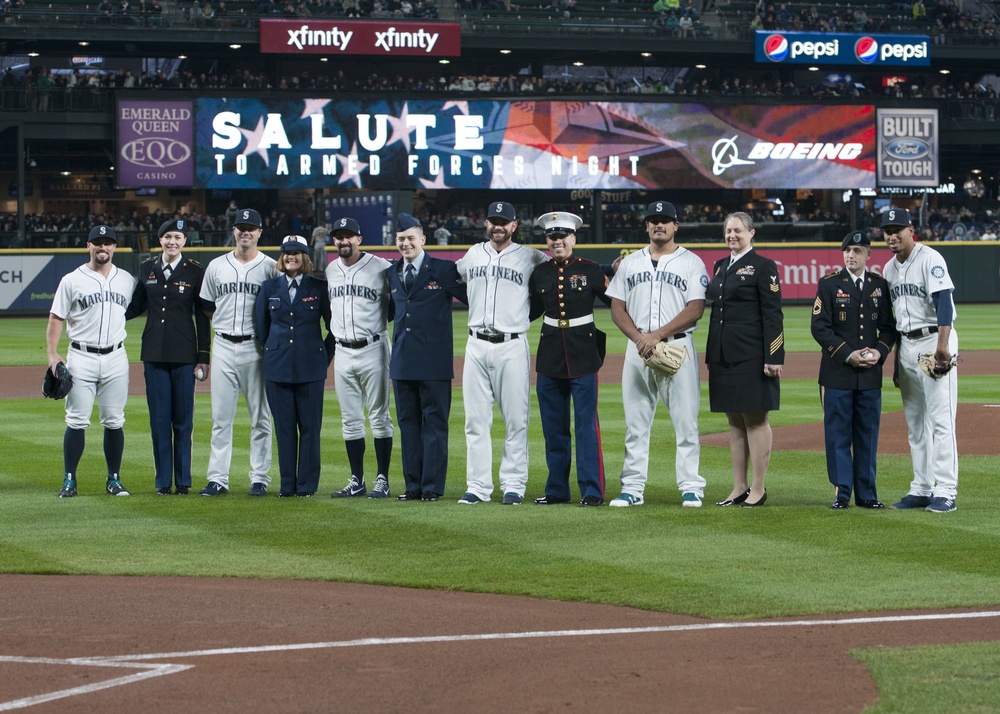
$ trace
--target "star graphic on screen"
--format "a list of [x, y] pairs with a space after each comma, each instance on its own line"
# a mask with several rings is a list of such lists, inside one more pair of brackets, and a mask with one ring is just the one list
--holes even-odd
[[304, 119], [313, 114], [322, 113], [325, 106], [329, 104], [332, 100], [328, 99], [305, 99], [303, 111], [299, 119]]
[[432, 189], [445, 189], [449, 188], [445, 181], [444, 173], [442, 170], [434, 180], [424, 179], [423, 178], [419, 179], [423, 188]]
[[246, 147], [242, 153], [245, 156], [255, 153], [259, 154], [264, 161], [265, 165], [269, 167], [269, 159], [266, 147], [265, 149], [258, 148], [264, 132], [264, 117], [260, 117], [256, 126], [253, 130], [249, 130], [241, 128], [238, 129], [243, 135], [246, 141]]
[[398, 117], [387, 116], [387, 120], [393, 131], [386, 145], [389, 146], [399, 141], [403, 143], [407, 153], [409, 153], [411, 147], [410, 140], [410, 134], [414, 132], [416, 127], [407, 127], [408, 111], [408, 103], [404, 103], [401, 115]]
[[441, 111], [444, 112], [451, 108], [456, 108], [463, 114], [468, 115], [469, 113], [468, 101], [449, 101], [444, 103]]
[[335, 158], [341, 165], [342, 171], [338, 179], [338, 184], [350, 182], [354, 182], [358, 188], [362, 188], [361, 172], [368, 169], [368, 164], [359, 160], [357, 164], [358, 168], [358, 173], [353, 175], [349, 173], [348, 168], [349, 156], [358, 157], [357, 145], [356, 141], [352, 146], [348, 155], [344, 156], [339, 154], [335, 154]]

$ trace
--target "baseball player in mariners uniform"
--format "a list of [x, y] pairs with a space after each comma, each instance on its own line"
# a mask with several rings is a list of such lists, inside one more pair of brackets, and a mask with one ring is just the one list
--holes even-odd
[[[709, 283], [704, 261], [674, 241], [679, 224], [675, 207], [669, 202], [655, 202], [648, 205], [645, 223], [650, 242], [648, 246], [624, 258], [608, 289], [613, 321], [629, 339], [622, 373], [622, 386], [626, 426], [625, 455], [621, 478], [623, 492], [608, 505], [618, 507], [641, 505], [648, 473], [650, 432], [658, 402], [662, 400], [669, 411], [676, 435], [675, 472], [684, 507], [701, 507], [706, 480], [699, 474], [700, 449], [698, 418], [700, 396], [698, 363], [692, 335], [704, 311], [706, 290]], [[644, 366], [643, 361], [660, 341], [674, 341], [686, 348], [688, 355], [678, 372], [670, 378]]]
[[513, 242], [512, 237], [518, 225], [513, 204], [505, 202], [495, 202], [489, 205], [485, 223], [487, 241], [473, 246], [457, 263], [458, 272], [467, 285], [469, 310], [468, 322], [469, 332], [463, 375], [463, 401], [466, 414], [465, 429], [467, 444], [467, 491], [458, 503], [473, 504], [489, 501], [493, 489], [491, 428], [494, 402], [498, 402], [507, 429], [499, 476], [504, 505], [518, 505], [522, 503], [527, 481], [527, 432], [530, 400], [529, 385], [529, 350], [524, 334], [529, 326], [529, 278], [534, 268], [549, 258], [541, 252]]
[[930, 512], [943, 513], [955, 510], [958, 478], [958, 457], [955, 430], [958, 379], [956, 368], [936, 380], [924, 374], [918, 365], [918, 355], [932, 352], [937, 364], [947, 364], [958, 350], [958, 335], [952, 328], [956, 313], [952, 294], [954, 287], [945, 261], [939, 252], [925, 245], [915, 243], [912, 220], [907, 209], [892, 208], [884, 212], [881, 225], [885, 242], [895, 256], [884, 266], [883, 275], [888, 283], [900, 341], [893, 381], [900, 388], [907, 425], [914, 475], [908, 494], [891, 507], [898, 509], [922, 508]]
[[[335, 387], [342, 414], [342, 430], [352, 476], [345, 488], [332, 494], [333, 498], [360, 497], [368, 493], [369, 498], [386, 498], [390, 496], [388, 477], [392, 447], [393, 425], [389, 411], [390, 391], [389, 371], [390, 351], [387, 329], [389, 290], [385, 271], [392, 264], [383, 258], [361, 251], [362, 236], [359, 224], [353, 218], [341, 218], [333, 223], [334, 244], [339, 257], [327, 266], [326, 271], [332, 316], [331, 331], [336, 340], [337, 351], [334, 363]], [[373, 435], [377, 469], [376, 481], [371, 491], [367, 491], [364, 473], [365, 431], [365, 408]]]
[[[119, 477], [124, 443], [124, 410], [128, 397], [129, 367], [123, 341], [126, 337], [125, 314], [135, 286], [133, 276], [111, 264], [117, 241], [115, 230], [102, 224], [91, 229], [88, 239], [89, 262], [63, 277], [57, 288], [50, 312], [46, 333], [48, 367], [53, 372], [58, 364], [65, 363], [73, 378], [73, 386], [66, 398], [66, 428], [63, 445], [64, 459], [64, 480], [59, 496], [64, 498], [77, 496], [77, 469], [85, 447], [85, 431], [89, 426], [95, 398], [98, 403], [101, 424], [104, 428], [104, 450], [107, 463], [106, 493], [115, 496], [129, 496]], [[70, 343], [66, 361], [58, 352], [64, 321]]]
[[837, 490], [831, 509], [842, 510], [849, 506], [852, 492], [858, 507], [881, 510], [885, 506], [878, 500], [876, 486], [876, 461], [881, 412], [882, 365], [895, 344], [897, 337], [885, 278], [864, 269], [872, 251], [869, 237], [864, 232], [854, 231], [847, 234], [842, 243], [845, 267], [829, 274], [819, 281], [811, 318], [811, 334], [823, 349], [819, 374], [823, 411], [828, 478]]
[[237, 214], [233, 230], [237, 249], [211, 261], [206, 269], [200, 295], [206, 312], [212, 316], [212, 328], [215, 334], [211, 366], [212, 435], [206, 487], [199, 492], [205, 497], [228, 494], [232, 446], [232, 430], [240, 391], [244, 394], [251, 422], [250, 465], [251, 496], [266, 496], [272, 457], [271, 421], [265, 394], [262, 347], [255, 337], [254, 314], [255, 301], [263, 283], [277, 276], [274, 259], [258, 251], [257, 246], [263, 231], [261, 216], [255, 209], [240, 209]]

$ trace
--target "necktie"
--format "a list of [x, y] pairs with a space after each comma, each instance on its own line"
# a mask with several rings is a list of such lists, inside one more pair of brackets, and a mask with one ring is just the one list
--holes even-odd
[[172, 272], [172, 269], [169, 264], [168, 264], [163, 267], [163, 273], [166, 280], [169, 280], [170, 276]]
[[290, 301], [294, 303], [296, 295], [298, 283], [298, 279], [296, 278], [290, 282], [289, 287], [289, 291]]
[[406, 267], [405, 271], [404, 280], [404, 286], [407, 292], [410, 292], [414, 283], [415, 277], [415, 270], [413, 264], [409, 263]]
[[856, 284], [859, 291], [859, 292], [863, 292], [863, 279], [859, 277], [859, 278], [856, 279]]

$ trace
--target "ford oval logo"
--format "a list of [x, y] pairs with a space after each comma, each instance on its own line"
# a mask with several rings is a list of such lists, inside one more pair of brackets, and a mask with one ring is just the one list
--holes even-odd
[[907, 160], [913, 160], [920, 159], [928, 155], [930, 150], [928, 144], [922, 140], [911, 138], [905, 139], [897, 139], [890, 142], [886, 148], [886, 153], [893, 158]]
[[164, 168], [178, 165], [188, 160], [191, 155], [191, 148], [186, 144], [180, 141], [165, 137], [144, 137], [129, 142], [121, 147], [121, 157], [126, 161], [139, 166], [154, 168]]

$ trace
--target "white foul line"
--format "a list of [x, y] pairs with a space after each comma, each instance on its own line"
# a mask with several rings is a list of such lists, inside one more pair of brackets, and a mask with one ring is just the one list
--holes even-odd
[[962, 613], [942, 613], [826, 619], [775, 621], [717, 622], [665, 626], [571, 630], [560, 630], [405, 637], [369, 638], [339, 641], [227, 648], [111, 656], [98, 656], [66, 659], [0, 656], [0, 662], [143, 668], [147, 671], [101, 682], [6, 702], [0, 702], [0, 711], [7, 711], [32, 705], [133, 683], [190, 669], [195, 665], [169, 664], [139, 664], [143, 661], [241, 654], [253, 654], [353, 647], [544, 638], [609, 636], [734, 629], [833, 626], [987, 618], [1000, 617], [1000, 610]]

